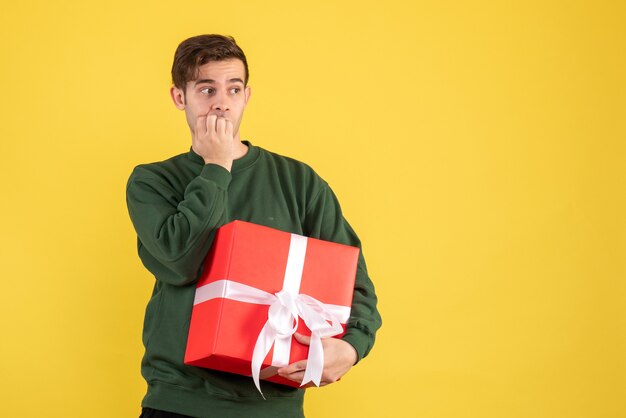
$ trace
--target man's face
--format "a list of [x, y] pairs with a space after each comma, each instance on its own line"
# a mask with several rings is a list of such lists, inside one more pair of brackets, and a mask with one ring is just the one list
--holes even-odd
[[197, 79], [188, 82], [184, 92], [175, 87], [171, 87], [171, 95], [177, 108], [185, 111], [187, 122], [193, 135], [197, 118], [201, 116], [214, 114], [227, 119], [233, 124], [233, 136], [235, 141], [240, 141], [239, 128], [245, 108], [250, 96], [250, 86], [244, 88], [245, 72], [243, 62], [237, 58], [220, 61], [212, 61], [200, 66]]

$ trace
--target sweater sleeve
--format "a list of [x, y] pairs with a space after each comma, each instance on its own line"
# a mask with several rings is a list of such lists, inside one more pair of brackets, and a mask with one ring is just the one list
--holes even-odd
[[231, 180], [231, 174], [225, 169], [215, 164], [206, 164], [199, 175], [191, 180], [186, 187], [182, 196], [165, 177], [141, 166], [135, 168], [128, 181], [126, 196], [130, 217], [138, 236], [138, 250], [143, 263], [158, 279], [172, 285], [182, 286], [194, 282], [199, 276], [204, 259], [209, 249], [216, 229], [226, 222], [227, 190]]
[[[377, 299], [374, 286], [369, 276], [363, 253], [361, 249], [358, 261], [355, 285], [350, 317], [347, 326], [346, 334], [341, 338], [353, 346], [357, 353], [357, 362], [366, 356], [370, 351], [374, 344], [376, 332], [382, 326], [382, 320], [377, 307]], [[325, 182], [324, 187], [312, 201], [307, 208], [305, 220], [305, 233], [312, 237], [358, 247], [361, 248], [361, 243], [355, 232], [344, 217], [336, 197]]]

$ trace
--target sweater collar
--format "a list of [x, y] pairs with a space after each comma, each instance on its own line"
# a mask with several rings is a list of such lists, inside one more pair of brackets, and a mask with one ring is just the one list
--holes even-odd
[[[248, 146], [248, 150], [245, 155], [240, 158], [233, 161], [231, 172], [236, 172], [241, 171], [247, 168], [255, 163], [258, 158], [259, 154], [259, 148], [255, 146], [248, 140], [244, 140], [241, 142]], [[204, 165], [204, 159], [200, 156], [190, 147], [190, 149], [187, 155], [189, 159], [199, 164]]]

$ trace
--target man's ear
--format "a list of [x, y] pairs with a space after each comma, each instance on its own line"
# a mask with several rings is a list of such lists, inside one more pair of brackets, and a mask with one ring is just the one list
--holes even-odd
[[250, 98], [251, 94], [251, 88], [250, 86], [246, 86], [244, 90], [245, 96], [245, 104], [246, 106]]
[[173, 101], [177, 109], [182, 110], [184, 110], [186, 105], [185, 100], [185, 92], [175, 86], [170, 87], [170, 94]]

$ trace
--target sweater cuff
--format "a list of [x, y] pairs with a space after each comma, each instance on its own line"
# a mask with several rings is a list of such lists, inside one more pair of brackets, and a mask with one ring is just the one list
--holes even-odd
[[370, 344], [371, 337], [362, 331], [356, 328], [348, 328], [345, 335], [341, 339], [347, 342], [353, 346], [357, 354], [357, 361], [354, 363], [357, 364], [367, 353], [367, 349]]
[[216, 183], [219, 187], [223, 189], [227, 189], [229, 185], [232, 178], [231, 174], [228, 170], [221, 166], [216, 164], [209, 163], [204, 166], [200, 174], [204, 178], [211, 180]]

